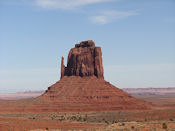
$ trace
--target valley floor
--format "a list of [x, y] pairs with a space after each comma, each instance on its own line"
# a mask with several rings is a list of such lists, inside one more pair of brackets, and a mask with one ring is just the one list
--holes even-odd
[[162, 130], [175, 131], [175, 108], [169, 108], [163, 107], [165, 108], [159, 108], [151, 110], [139, 111], [127, 111], [105, 112], [89, 112], [59, 113], [38, 113], [33, 114], [27, 113], [0, 113], [0, 131], [31, 131], [29, 130], [36, 131], [45, 131], [49, 130], [50, 131], [71, 130], [78, 131], [82, 130], [91, 131], [117, 131], [154, 131], [160, 131]]
[[152, 103], [156, 106], [151, 110], [120, 111], [102, 112], [76, 112], [46, 113], [26, 113], [22, 112], [22, 113], [13, 112], [6, 113], [0, 112], [0, 131], [48, 131], [46, 130], [53, 131], [68, 131], [66, 130], [73, 131], [175, 131], [175, 94], [168, 95], [132, 94], [134, 96], [138, 98]]

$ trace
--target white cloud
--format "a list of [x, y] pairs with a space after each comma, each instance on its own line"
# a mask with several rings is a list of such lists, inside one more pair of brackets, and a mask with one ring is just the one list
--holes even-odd
[[100, 15], [93, 16], [89, 18], [92, 23], [101, 24], [101, 25], [106, 24], [111, 22], [116, 21], [120, 19], [126, 18], [130, 16], [138, 15], [138, 13], [134, 11], [124, 11], [126, 12], [122, 11], [124, 12], [120, 11], [103, 11], [105, 12], [101, 12]]
[[102, 16], [98, 15], [100, 16], [94, 16], [90, 18], [90, 21], [94, 23], [105, 24], [109, 22], [109, 20], [107, 16], [101, 15]]
[[46, 8], [62, 9], [72, 9], [82, 6], [92, 4], [104, 2], [116, 1], [118, 0], [35, 0], [35, 4], [41, 7]]

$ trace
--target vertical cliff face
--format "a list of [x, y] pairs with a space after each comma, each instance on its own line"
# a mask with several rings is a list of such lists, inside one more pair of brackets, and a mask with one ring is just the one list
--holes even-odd
[[82, 76], [80, 77], [89, 76], [93, 76], [93, 75], [99, 78], [103, 78], [104, 77], [103, 74], [102, 56], [101, 48], [100, 47], [96, 47], [94, 42], [91, 40], [87, 40], [89, 41], [83, 41], [78, 44], [75, 45], [75, 48], [72, 48], [69, 53], [68, 56], [67, 63], [67, 67], [64, 66], [63, 61], [64, 63], [64, 59], [62, 56], [61, 69], [61, 78], [63, 78], [63, 76]]

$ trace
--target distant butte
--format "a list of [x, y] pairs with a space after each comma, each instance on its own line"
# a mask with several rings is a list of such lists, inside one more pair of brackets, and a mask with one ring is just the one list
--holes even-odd
[[1, 102], [0, 107], [0, 111], [13, 112], [11, 111], [26, 112], [76, 112], [83, 111], [104, 111], [127, 110], [131, 110], [150, 109], [150, 103], [137, 99], [120, 89], [114, 86], [108, 82], [104, 80], [101, 48], [95, 46], [95, 43], [91, 40], [83, 41], [75, 45], [76, 46], [69, 51], [67, 62], [67, 66], [64, 65], [64, 59], [62, 56], [61, 67], [61, 79], [46, 90], [44, 94], [36, 98], [17, 100], [19, 101], [10, 101], [9, 103], [5, 102]]

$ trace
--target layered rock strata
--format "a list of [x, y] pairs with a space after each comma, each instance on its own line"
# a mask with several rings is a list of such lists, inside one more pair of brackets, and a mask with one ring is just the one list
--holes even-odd
[[100, 47], [96, 47], [94, 42], [91, 40], [87, 40], [89, 41], [83, 41], [78, 44], [75, 45], [75, 48], [72, 48], [69, 53], [68, 56], [67, 62], [67, 66], [65, 68], [64, 63], [64, 59], [62, 56], [61, 67], [61, 78], [63, 78], [63, 76], [82, 76], [80, 77], [89, 76], [95, 76], [99, 78], [103, 78], [104, 77], [103, 74], [102, 56], [101, 48]]
[[61, 79], [47, 89], [44, 94], [36, 98], [24, 99], [19, 100], [15, 101], [11, 101], [5, 102], [7, 101], [0, 102], [0, 112], [60, 112], [78, 112], [83, 111], [81, 112], [96, 111], [105, 111], [128, 110], [142, 110], [151, 108], [151, 104], [142, 100], [140, 100], [132, 96], [120, 89], [114, 86], [108, 82], [104, 80], [103, 73], [102, 56], [101, 47], [96, 47], [93, 41], [89, 40], [90, 41], [84, 41], [80, 43], [75, 45], [75, 48], [72, 48], [69, 53], [66, 68], [64, 65], [64, 59], [62, 56], [61, 69]]

